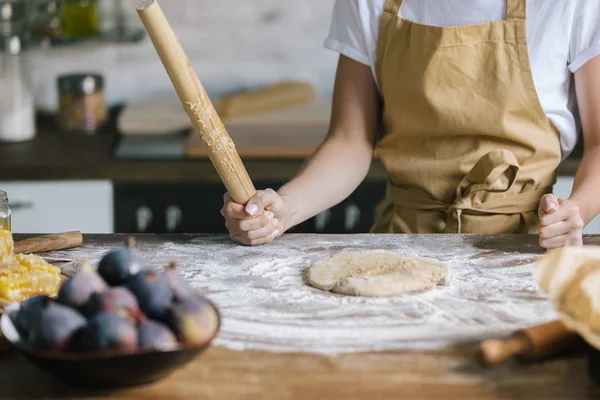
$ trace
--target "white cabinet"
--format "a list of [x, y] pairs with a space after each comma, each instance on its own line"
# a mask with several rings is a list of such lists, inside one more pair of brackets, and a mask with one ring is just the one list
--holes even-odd
[[[562, 176], [558, 178], [553, 191], [556, 196], [567, 199], [571, 193], [574, 181], [574, 177], [566, 177]], [[584, 233], [587, 234], [600, 234], [600, 217], [597, 217], [585, 228]]]
[[113, 187], [111, 181], [54, 181], [28, 182], [0, 182], [0, 189], [7, 192], [12, 212], [12, 228], [15, 233], [54, 233], [77, 230], [87, 233], [114, 233], [113, 212]]

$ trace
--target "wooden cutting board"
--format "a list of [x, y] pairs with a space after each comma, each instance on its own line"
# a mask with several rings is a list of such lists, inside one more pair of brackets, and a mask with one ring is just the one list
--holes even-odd
[[[224, 121], [228, 132], [236, 146], [238, 152], [242, 158], [307, 158], [320, 145], [327, 135], [331, 113], [331, 100], [317, 100], [311, 104], [256, 116], [232, 119]], [[189, 158], [207, 158], [207, 151], [199, 134], [191, 134], [187, 144], [185, 154]]]

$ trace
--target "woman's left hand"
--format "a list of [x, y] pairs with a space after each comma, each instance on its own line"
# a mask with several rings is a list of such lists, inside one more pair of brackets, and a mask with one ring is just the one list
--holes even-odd
[[547, 194], [541, 198], [538, 212], [541, 225], [539, 233], [540, 244], [543, 248], [550, 249], [566, 246], [583, 246], [582, 238], [584, 223], [580, 213], [579, 207], [571, 201], [557, 198], [554, 194]]

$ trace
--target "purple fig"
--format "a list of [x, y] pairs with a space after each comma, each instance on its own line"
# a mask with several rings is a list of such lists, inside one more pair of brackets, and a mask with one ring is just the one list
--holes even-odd
[[83, 315], [74, 309], [49, 299], [48, 299], [44, 308], [41, 312], [40, 317], [38, 321], [30, 332], [29, 341], [34, 348], [41, 350], [66, 351], [70, 346], [70, 342], [73, 335], [79, 330], [85, 326], [87, 321]]
[[128, 313], [137, 311], [139, 307], [136, 297], [126, 287], [113, 287], [102, 293], [94, 293], [90, 298], [86, 307], [87, 316], [92, 316], [104, 312], [110, 312], [115, 313], [120, 311], [124, 311]]
[[191, 285], [184, 279], [178, 267], [176, 262], [173, 262], [167, 267], [166, 272], [167, 276], [170, 282], [174, 297], [176, 301], [180, 302], [190, 297], [193, 293]]
[[167, 326], [155, 321], [143, 317], [139, 319], [137, 328], [138, 330], [138, 348], [141, 350], [148, 350], [167, 351], [174, 350], [178, 345], [177, 339], [171, 330]]
[[218, 329], [219, 323], [218, 313], [212, 304], [202, 297], [193, 297], [173, 305], [168, 310], [166, 322], [176, 335], [179, 341], [186, 344], [198, 345], [206, 343], [214, 336]]
[[84, 312], [84, 308], [92, 294], [98, 292], [103, 292], [109, 288], [106, 283], [91, 266], [87, 260], [86, 260], [79, 271], [71, 278], [64, 283], [61, 288], [58, 295], [58, 301], [63, 304]]
[[21, 304], [15, 320], [15, 325], [21, 336], [27, 338], [29, 335], [31, 330], [39, 320], [42, 312], [47, 304], [49, 297], [45, 295], [40, 295], [29, 298], [21, 303]]
[[135, 295], [137, 299], [142, 312], [152, 319], [161, 320], [165, 319], [167, 308], [171, 305], [173, 298], [173, 292], [168, 278], [166, 273], [152, 270], [144, 270], [131, 277], [127, 285], [128, 289]]
[[128, 317], [122, 313], [112, 313], [104, 312], [96, 315], [90, 319], [86, 327], [81, 331], [80, 340], [82, 350], [88, 352], [98, 352], [110, 350], [136, 351], [137, 347], [137, 330], [133, 321]]
[[117, 286], [125, 284], [129, 278], [139, 272], [141, 268], [141, 263], [135, 250], [135, 238], [129, 238], [123, 247], [109, 252], [100, 260], [98, 267], [98, 272], [103, 279], [111, 286]]

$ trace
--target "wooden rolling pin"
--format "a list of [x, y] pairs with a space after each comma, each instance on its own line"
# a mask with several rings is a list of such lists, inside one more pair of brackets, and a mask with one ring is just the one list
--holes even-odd
[[136, 6], [137, 11], [176, 90], [186, 112], [194, 127], [201, 136], [207, 148], [209, 158], [213, 164], [233, 200], [239, 204], [246, 204], [256, 192], [253, 184], [238, 154], [232, 141], [198, 77], [194, 71], [189, 60], [176, 37], [161, 8], [156, 0], [139, 0]]
[[515, 332], [510, 339], [505, 341], [499, 340], [487, 340], [482, 342], [476, 358], [479, 365], [485, 368], [490, 368], [499, 365], [513, 357], [520, 361], [535, 361], [565, 353], [569, 351], [573, 351], [584, 347], [585, 341], [575, 332], [568, 330], [561, 321], [554, 321], [545, 324], [531, 327], [521, 330]]
[[42, 253], [67, 249], [78, 247], [82, 245], [83, 241], [82, 233], [79, 231], [74, 231], [72, 232], [68, 232], [56, 234], [41, 236], [28, 239], [16, 242], [14, 246], [14, 254], [33, 253]]

